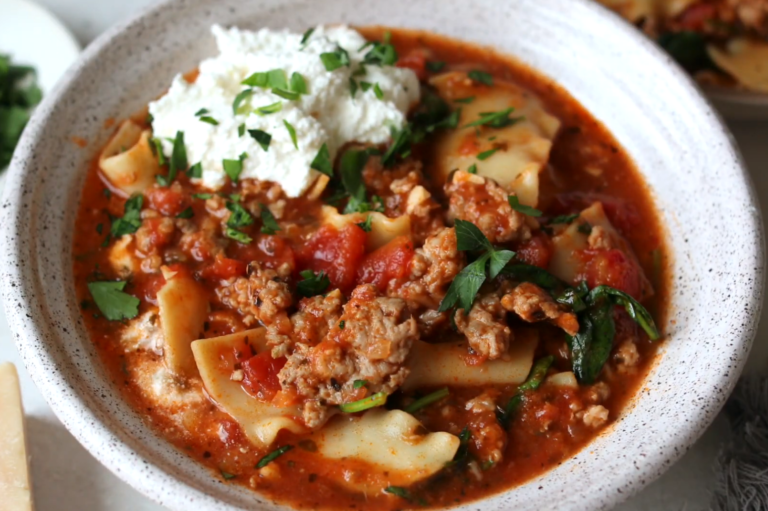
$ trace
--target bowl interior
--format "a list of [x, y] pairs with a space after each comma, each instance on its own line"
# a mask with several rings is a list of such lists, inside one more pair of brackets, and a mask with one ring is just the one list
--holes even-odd
[[[645, 175], [668, 233], [673, 281], [667, 342], [641, 393], [614, 426], [575, 457], [520, 488], [459, 509], [588, 509], [612, 506], [658, 476], [678, 458], [712, 420], [735, 383], [748, 352], [761, 305], [763, 276], [763, 245], [760, 213], [740, 158], [721, 122], [687, 79], [654, 45], [599, 7], [575, 0], [565, 10], [560, 0], [497, 3], [493, 1], [399, 0], [360, 3], [354, 0], [267, 0], [239, 1], [171, 0], [112, 30], [90, 46], [62, 84], [38, 109], [17, 151], [2, 203], [2, 289], [9, 320], [28, 370], [63, 423], [107, 467], [148, 496], [173, 509], [239, 509], [279, 509], [277, 505], [247, 490], [223, 484], [157, 435], [123, 402], [102, 368], [80, 319], [71, 276], [71, 236], [79, 193], [88, 163], [109, 136], [104, 121], [125, 118], [162, 93], [177, 72], [189, 70], [216, 50], [208, 30], [212, 23], [233, 24], [248, 28], [286, 27], [299, 31], [319, 23], [381, 24], [425, 29], [490, 46], [517, 57], [561, 84], [612, 131]], [[84, 138], [89, 144], [81, 149], [71, 137]]]

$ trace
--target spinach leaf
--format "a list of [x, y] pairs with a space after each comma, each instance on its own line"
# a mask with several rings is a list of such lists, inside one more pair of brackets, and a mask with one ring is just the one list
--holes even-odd
[[613, 318], [613, 305], [610, 300], [603, 299], [600, 303], [592, 306], [579, 316], [580, 330], [574, 337], [567, 336], [567, 341], [570, 349], [574, 373], [581, 383], [593, 383], [602, 369], [610, 354], [615, 333], [615, 326]]

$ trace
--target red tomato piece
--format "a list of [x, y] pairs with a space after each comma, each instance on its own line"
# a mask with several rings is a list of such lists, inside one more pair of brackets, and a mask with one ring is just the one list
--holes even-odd
[[294, 252], [285, 239], [279, 236], [271, 235], [260, 235], [252, 244], [244, 245], [239, 243], [231, 245], [230, 256], [235, 259], [248, 263], [255, 261], [260, 262], [265, 268], [275, 269], [282, 265], [288, 263], [292, 270], [296, 266], [296, 262]]
[[213, 263], [205, 268], [202, 273], [204, 278], [211, 279], [218, 279], [222, 280], [245, 275], [247, 270], [247, 264], [242, 261], [219, 256], [215, 259]]
[[149, 207], [161, 213], [166, 216], [174, 217], [180, 213], [186, 208], [187, 204], [186, 198], [181, 192], [169, 187], [153, 187], [147, 193], [147, 197], [149, 201]]
[[525, 263], [539, 267], [544, 269], [548, 268], [553, 250], [550, 238], [544, 232], [535, 232], [529, 240], [516, 247], [515, 248], [517, 259]]
[[624, 292], [637, 299], [641, 298], [642, 283], [641, 279], [642, 273], [637, 264], [620, 250], [614, 249], [610, 250], [582, 250], [582, 257], [585, 262], [585, 278], [590, 288], [602, 285], [607, 285]]
[[428, 73], [426, 69], [426, 55], [424, 51], [419, 49], [414, 49], [406, 55], [400, 58], [396, 63], [396, 67], [408, 68], [414, 71], [420, 81], [424, 81], [428, 78]]
[[149, 231], [149, 241], [150, 245], [157, 248], [161, 248], [168, 245], [173, 239], [174, 231], [168, 232], [161, 229], [161, 225], [163, 222], [163, 218], [152, 218], [143, 220], [143, 226], [147, 227]]
[[353, 223], [339, 230], [329, 224], [322, 227], [307, 240], [301, 253], [301, 267], [310, 269], [316, 272], [323, 271], [327, 274], [333, 287], [338, 288], [344, 292], [350, 292], [355, 284], [357, 269], [365, 253], [366, 233], [358, 226]]
[[381, 291], [385, 291], [390, 280], [403, 278], [407, 274], [409, 264], [414, 253], [413, 242], [406, 236], [401, 236], [394, 239], [385, 245], [365, 256], [357, 271], [357, 284], [373, 284]]
[[259, 399], [266, 401], [271, 401], [274, 396], [282, 389], [278, 378], [278, 374], [283, 367], [288, 362], [284, 356], [274, 360], [269, 352], [263, 352], [245, 361], [242, 365], [244, 376], [242, 384], [246, 391]]
[[706, 25], [715, 18], [717, 7], [713, 4], [700, 3], [700, 4], [693, 5], [681, 13], [678, 18], [678, 21], [684, 30], [697, 31], [701, 31], [706, 28]]

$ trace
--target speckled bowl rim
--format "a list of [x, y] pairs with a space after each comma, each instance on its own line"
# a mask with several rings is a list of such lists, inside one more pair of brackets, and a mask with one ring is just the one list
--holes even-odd
[[[81, 57], [55, 89], [43, 102], [30, 122], [11, 164], [10, 173], [2, 201], [2, 239], [7, 242], [0, 247], [3, 263], [0, 282], [6, 312], [13, 330], [15, 341], [30, 374], [54, 412], [75, 437], [101, 462], [116, 475], [154, 501], [175, 509], [187, 509], [191, 503], [200, 509], [233, 509], [200, 490], [180, 481], [125, 443], [122, 437], [95, 413], [86, 401], [73, 390], [71, 377], [57, 370], [43, 377], [41, 371], [56, 366], [43, 341], [45, 325], [39, 325], [33, 314], [34, 292], [24, 272], [31, 264], [15, 239], [24, 235], [26, 226], [18, 224], [17, 219], [28, 206], [24, 199], [29, 190], [25, 183], [29, 170], [25, 164], [55, 106], [85, 65], [97, 60], [115, 37], [170, 5], [184, 0], [164, 0], [141, 11], [132, 18], [109, 29], [85, 50]], [[673, 448], [673, 454], [657, 452], [637, 466], [636, 481], [616, 480], [606, 481], [601, 493], [589, 496], [579, 502], [578, 508], [606, 508], [626, 499], [663, 472], [690, 447], [712, 421], [735, 385], [747, 357], [756, 328], [762, 303], [764, 271], [763, 228], [755, 193], [738, 151], [730, 134], [716, 114], [712, 114], [726, 148], [739, 163], [747, 197], [740, 197], [755, 210], [748, 225], [742, 226], [745, 236], [752, 240], [754, 268], [745, 273], [739, 283], [747, 286], [749, 281], [756, 282], [749, 302], [744, 306], [741, 336], [734, 340], [729, 373], [712, 375], [712, 389], [717, 391], [678, 432], [675, 445], [665, 444], [662, 439], [652, 445]], [[693, 100], [703, 109], [710, 110], [709, 105], [687, 76], [679, 69], [652, 43], [627, 26], [625, 32], [643, 49], [668, 62], [680, 82], [686, 83]], [[618, 18], [608, 16], [600, 6], [589, 6], [606, 23], [622, 23]], [[483, 500], [460, 508], [483, 508]], [[140, 470], [126, 469], [126, 464], [139, 464]], [[572, 0], [584, 4], [587, 0]]]

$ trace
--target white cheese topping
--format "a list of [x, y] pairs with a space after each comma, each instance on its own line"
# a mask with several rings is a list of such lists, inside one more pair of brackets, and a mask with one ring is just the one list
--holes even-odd
[[[404, 125], [409, 108], [419, 101], [419, 81], [412, 70], [390, 66], [365, 65], [365, 75], [352, 77], [370, 48], [361, 48], [367, 42], [358, 32], [345, 26], [316, 28], [303, 48], [300, 34], [265, 29], [255, 32], [234, 28], [226, 29], [216, 25], [211, 28], [221, 54], [200, 63], [198, 79], [191, 84], [178, 74], [166, 95], [148, 106], [153, 119], [154, 136], [163, 141], [165, 155], [171, 155], [172, 143], [166, 140], [183, 131], [189, 164], [200, 162], [203, 169], [201, 184], [210, 189], [219, 189], [226, 181], [222, 159], [236, 159], [246, 152], [240, 179], [253, 178], [278, 182], [289, 197], [298, 197], [310, 186], [319, 173], [310, 169], [310, 164], [325, 142], [333, 159], [340, 147], [349, 142], [384, 143], [390, 138], [391, 127], [399, 128]], [[296, 100], [288, 100], [256, 86], [238, 114], [233, 113], [234, 98], [247, 87], [240, 83], [255, 72], [265, 72], [281, 68], [289, 79], [294, 72], [301, 74], [307, 86], [307, 93]], [[333, 52], [340, 47], [348, 52], [350, 64], [328, 72], [319, 54]], [[259, 129], [272, 136], [267, 152], [247, 133], [239, 137], [238, 129], [243, 123], [248, 130]], [[379, 100], [373, 87], [357, 90], [354, 99], [350, 92], [350, 79], [378, 85], [383, 97]], [[283, 106], [279, 112], [260, 116], [253, 110], [279, 101]], [[195, 113], [204, 108], [219, 125], [203, 122]], [[298, 148], [294, 147], [285, 121], [295, 128]]]

